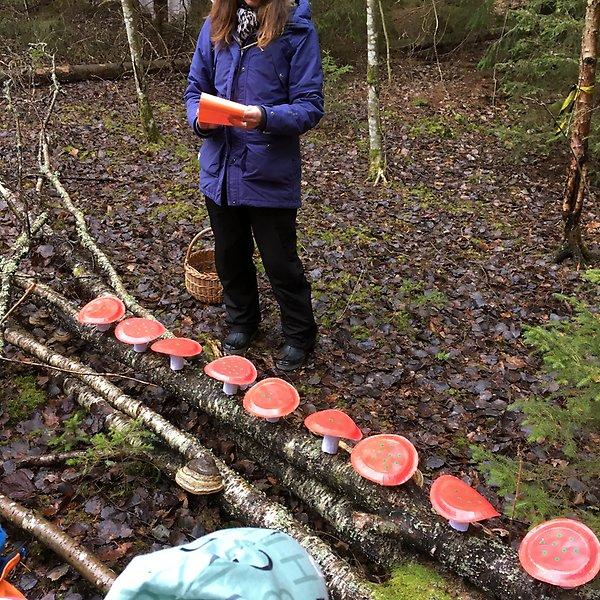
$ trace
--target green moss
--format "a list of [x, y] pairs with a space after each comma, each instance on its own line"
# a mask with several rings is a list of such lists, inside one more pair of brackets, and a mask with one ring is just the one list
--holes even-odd
[[[156, 206], [149, 213], [150, 220], [163, 220], [168, 223], [172, 223], [184, 220], [193, 223], [202, 223], [207, 216], [205, 208], [201, 205], [196, 200], [190, 201], [178, 200]], [[179, 188], [176, 193], [167, 192], [167, 198], [177, 197], [180, 194], [187, 194], [193, 192], [194, 197], [196, 194], [196, 190], [189, 190], [183, 186], [175, 185]]]
[[432, 117], [423, 117], [416, 120], [410, 128], [410, 134], [414, 137], [428, 136], [443, 139], [449, 139], [454, 137], [454, 132], [451, 124], [447, 123], [443, 117], [439, 116], [434, 116]]
[[44, 391], [38, 387], [34, 376], [17, 376], [13, 379], [13, 383], [16, 389], [16, 395], [8, 400], [6, 404], [11, 423], [15, 423], [29, 418], [35, 410], [46, 402], [46, 395]]
[[397, 566], [392, 572], [392, 576], [387, 582], [373, 586], [374, 597], [378, 600], [452, 600], [452, 596], [448, 594], [446, 585], [442, 577], [429, 567], [413, 562]]
[[350, 328], [351, 334], [353, 338], [359, 341], [364, 341], [368, 339], [371, 335], [371, 331], [366, 327], [362, 325], [355, 325]]

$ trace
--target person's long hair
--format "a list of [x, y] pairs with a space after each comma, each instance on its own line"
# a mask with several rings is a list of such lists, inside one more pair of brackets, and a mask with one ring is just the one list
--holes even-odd
[[[262, 49], [282, 34], [289, 17], [291, 6], [290, 0], [266, 0], [257, 10], [257, 14], [259, 26], [257, 37], [258, 46]], [[211, 40], [216, 45], [223, 44], [227, 45], [231, 44], [236, 27], [237, 19], [236, 15], [238, 6], [237, 0], [214, 0], [210, 14], [212, 27]]]

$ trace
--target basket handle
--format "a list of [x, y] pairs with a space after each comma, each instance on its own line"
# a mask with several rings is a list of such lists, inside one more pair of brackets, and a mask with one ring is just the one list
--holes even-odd
[[187, 250], [185, 258], [185, 263], [189, 262], [189, 258], [192, 250], [196, 242], [201, 238], [207, 233], [211, 231], [211, 227], [207, 227], [196, 234], [190, 243]]

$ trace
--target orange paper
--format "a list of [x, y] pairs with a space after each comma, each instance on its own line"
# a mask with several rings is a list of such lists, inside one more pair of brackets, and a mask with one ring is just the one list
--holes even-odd
[[197, 115], [197, 119], [198, 123], [202, 123], [222, 125], [233, 125], [237, 121], [241, 121], [247, 107], [243, 104], [238, 103], [206, 93], [202, 93], [198, 106]]

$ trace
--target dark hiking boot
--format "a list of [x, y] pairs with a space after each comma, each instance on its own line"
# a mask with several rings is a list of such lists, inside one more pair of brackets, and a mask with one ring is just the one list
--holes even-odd
[[256, 331], [251, 333], [241, 332], [231, 332], [226, 336], [222, 342], [222, 346], [224, 354], [229, 355], [242, 355], [246, 353], [256, 335]]
[[305, 362], [309, 353], [309, 350], [305, 350], [286, 343], [281, 349], [275, 361], [275, 366], [279, 369], [285, 371], [293, 371], [302, 366]]

